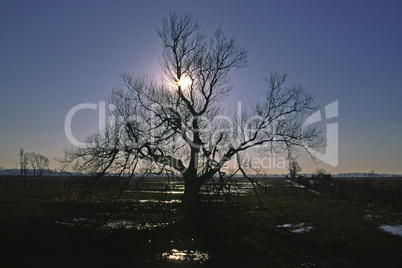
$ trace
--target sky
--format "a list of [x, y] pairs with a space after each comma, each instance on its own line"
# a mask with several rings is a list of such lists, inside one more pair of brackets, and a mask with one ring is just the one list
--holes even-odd
[[[169, 12], [190, 12], [199, 18], [200, 26], [210, 34], [219, 26], [229, 35], [233, 35], [249, 51], [248, 66], [231, 74], [232, 93], [225, 99], [224, 106], [234, 110], [240, 100], [245, 107], [259, 102], [266, 91], [265, 79], [271, 71], [288, 72], [290, 83], [301, 84], [316, 96], [317, 104], [322, 108], [338, 100], [338, 116], [327, 123], [338, 123], [338, 164], [334, 166], [321, 161], [316, 163], [301, 153], [300, 160], [304, 172], [312, 172], [320, 167], [332, 173], [355, 172], [370, 172], [402, 174], [402, 49], [402, 1], [184, 1], [73, 1], [2, 1], [0, 3], [0, 167], [16, 168], [19, 148], [43, 154], [50, 159], [52, 170], [60, 166], [54, 159], [62, 156], [64, 148], [72, 146], [66, 136], [64, 125], [67, 114], [74, 106], [85, 103], [97, 105], [108, 98], [113, 88], [118, 85], [120, 73], [127, 72], [159, 78], [158, 63], [161, 47], [155, 28]], [[82, 141], [87, 134], [96, 132], [98, 126], [99, 110], [84, 109], [76, 113], [72, 120], [72, 132], [75, 138]], [[277, 170], [272, 173], [286, 173]]]

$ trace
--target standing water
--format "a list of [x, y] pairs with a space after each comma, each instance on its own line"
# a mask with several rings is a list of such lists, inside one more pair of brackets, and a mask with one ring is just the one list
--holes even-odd
[[402, 236], [402, 225], [397, 225], [393, 226], [387, 225], [382, 225], [378, 227], [380, 228], [380, 229], [387, 232], [391, 233], [395, 235]]

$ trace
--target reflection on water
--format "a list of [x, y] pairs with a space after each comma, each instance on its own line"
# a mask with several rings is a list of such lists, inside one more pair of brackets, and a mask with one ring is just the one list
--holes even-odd
[[209, 259], [209, 255], [205, 252], [204, 252], [197, 250], [181, 250], [173, 249], [169, 252], [162, 253], [162, 257], [169, 260], [180, 261], [188, 262], [191, 261], [202, 263]]
[[63, 220], [56, 220], [55, 223], [57, 224], [68, 225], [72, 225], [72, 226], [76, 225], [80, 225], [92, 223], [96, 222], [96, 220], [92, 219], [90, 219], [82, 217], [78, 217], [76, 218], [72, 218], [72, 219], [67, 218]]
[[402, 225], [397, 225], [393, 226], [387, 225], [382, 225], [378, 227], [380, 228], [380, 229], [387, 232], [391, 233], [395, 235], [402, 236]]
[[317, 191], [310, 189], [309, 190], [309, 191], [314, 193], [318, 195], [321, 195], [321, 193]]
[[146, 202], [155, 203], [162, 203], [166, 204], [177, 203], [181, 203], [182, 201], [178, 199], [168, 200], [164, 200], [148, 199], [141, 199], [143, 200], [138, 200], [138, 202], [143, 203], [148, 203]]
[[286, 180], [284, 181], [294, 184], [292, 185], [298, 188], [305, 188], [305, 186], [290, 180]]
[[132, 229], [139, 230], [150, 230], [156, 228], [162, 228], [170, 224], [168, 223], [146, 223], [142, 224], [131, 222], [133, 221], [120, 220], [116, 220], [114, 221], [110, 221], [104, 225], [104, 228], [109, 229], [123, 229], [128, 230]]
[[[138, 230], [150, 230], [156, 228], [163, 228], [169, 225], [169, 223], [162, 222], [158, 223], [140, 223], [127, 220], [115, 220], [109, 221], [103, 225], [102, 229], [115, 230], [113, 229]], [[67, 225], [74, 226], [82, 226], [84, 225], [88, 226], [93, 225], [98, 220], [81, 217], [76, 218], [68, 218], [61, 220], [54, 221], [57, 224]]]
[[[167, 185], [166, 181], [162, 181], [159, 183], [155, 182], [143, 183], [136, 183], [138, 184], [130, 189], [124, 191], [127, 193], [153, 193], [180, 194], [184, 193], [185, 186], [183, 182], [169, 182]], [[252, 191], [253, 187], [251, 183], [247, 181], [236, 181], [225, 184], [222, 190], [229, 192], [234, 195], [245, 195]], [[214, 183], [207, 183], [201, 187], [200, 194], [212, 194], [211, 189], [214, 189], [219, 186], [216, 182]], [[269, 184], [265, 186], [270, 186]]]
[[181, 203], [182, 201], [178, 199], [166, 200], [148, 199], [139, 199], [141, 200], [135, 199], [120, 199], [120, 202], [125, 202], [142, 203], [159, 203], [166, 204]]
[[161, 191], [162, 190], [144, 190], [139, 192], [146, 193], [160, 193], [162, 192], [168, 194], [182, 194], [184, 193], [184, 189], [183, 191], [165, 190]]
[[288, 228], [290, 232], [295, 233], [303, 233], [308, 232], [313, 229], [315, 229], [311, 226], [309, 226], [304, 223], [299, 223], [297, 224], [287, 224], [279, 225], [276, 227], [283, 228]]

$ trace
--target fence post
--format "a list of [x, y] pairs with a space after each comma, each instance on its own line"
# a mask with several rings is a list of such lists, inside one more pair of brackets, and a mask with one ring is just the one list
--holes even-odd
[[24, 190], [26, 187], [26, 179], [24, 179]]
[[63, 190], [67, 189], [66, 188], [66, 180], [64, 180]]
[[137, 194], [139, 191], [139, 182], [137, 180], [137, 184], [136, 188]]
[[9, 180], [7, 178], [6, 182], [6, 186], [8, 189], [9, 184]]
[[45, 184], [45, 180], [43, 178], [42, 183], [42, 188], [44, 188]]

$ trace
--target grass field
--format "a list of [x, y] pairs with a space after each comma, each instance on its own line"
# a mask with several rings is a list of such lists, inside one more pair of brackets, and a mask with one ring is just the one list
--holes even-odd
[[178, 191], [173, 191], [163, 186], [167, 182], [154, 180], [149, 184], [141, 184], [141, 191], [136, 191], [138, 184], [134, 181], [119, 201], [115, 200], [118, 190], [105, 184], [94, 192], [94, 196], [89, 202], [77, 200], [78, 190], [69, 178], [52, 177], [44, 178], [0, 177], [0, 267], [7, 267], [200, 267], [390, 267], [398, 267], [402, 261], [402, 238], [379, 229], [381, 225], [399, 225], [400, 218], [372, 207], [366, 203], [336, 198], [331, 194], [309, 191], [305, 195], [305, 189], [296, 187], [291, 183], [282, 179], [266, 179], [262, 182], [269, 186], [269, 192], [261, 191], [259, 195], [264, 207], [259, 209], [257, 199], [252, 193], [237, 195], [235, 204], [230, 205], [223, 202], [204, 203], [205, 209], [196, 220], [186, 218], [180, 207]]

